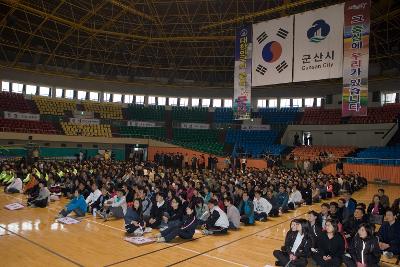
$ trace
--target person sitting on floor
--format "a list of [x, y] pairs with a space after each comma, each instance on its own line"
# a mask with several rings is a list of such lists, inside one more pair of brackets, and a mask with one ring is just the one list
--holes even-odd
[[33, 207], [39, 207], [43, 208], [47, 206], [49, 202], [50, 196], [50, 192], [48, 189], [45, 181], [41, 180], [40, 182], [39, 180], [39, 193], [37, 197], [32, 198], [28, 198], [28, 206]]
[[383, 223], [378, 232], [379, 242], [379, 246], [385, 256], [389, 258], [393, 257], [393, 255], [400, 255], [400, 221], [397, 221], [395, 215], [391, 209], [386, 210], [386, 221]]
[[364, 209], [360, 208], [356, 208], [354, 214], [349, 220], [345, 222], [343, 226], [346, 239], [349, 241], [351, 241], [352, 237], [357, 233], [360, 224], [364, 223], [368, 223], [364, 213], [365, 213]]
[[296, 235], [292, 238], [285, 241], [284, 250], [276, 250], [272, 253], [277, 260], [275, 264], [277, 266], [299, 266], [303, 267], [307, 266], [308, 261], [307, 260], [311, 252], [312, 240], [310, 226], [308, 221], [304, 219], [295, 219], [296, 227]]
[[240, 227], [240, 213], [238, 209], [232, 204], [233, 200], [229, 198], [225, 198], [224, 200], [224, 204], [227, 208], [227, 215], [229, 222], [229, 229], [239, 229]]
[[84, 217], [86, 213], [87, 209], [87, 205], [85, 200], [83, 196], [80, 194], [78, 189], [77, 188], [74, 192], [74, 196], [71, 200], [66, 206], [63, 210], [61, 210], [57, 217], [58, 218], [66, 217], [67, 216], [72, 212], [74, 212], [77, 216], [78, 217]]
[[170, 206], [167, 210], [163, 215], [162, 217], [162, 221], [160, 225], [160, 231], [162, 231], [169, 227], [177, 225], [178, 227], [182, 222], [183, 216], [183, 212], [184, 212], [181, 207], [181, 202], [179, 198], [175, 196], [174, 196], [171, 201]]
[[124, 217], [125, 225], [125, 229], [128, 234], [134, 234], [138, 236], [139, 236], [143, 235], [146, 224], [143, 219], [142, 208], [141, 203], [139, 199], [135, 199], [131, 208], [127, 208], [127, 211]]
[[204, 235], [208, 235], [220, 233], [227, 233], [227, 231], [229, 227], [229, 221], [227, 216], [225, 212], [218, 207], [218, 203], [215, 199], [211, 199], [208, 204], [209, 212], [210, 210], [210, 215], [207, 220], [205, 224], [202, 226]]
[[325, 231], [319, 237], [316, 246], [316, 251], [312, 255], [313, 260], [314, 260], [317, 266], [330, 267], [339, 267], [342, 262], [342, 258], [345, 251], [345, 242], [342, 236], [338, 231], [338, 224], [336, 220], [332, 220], [328, 219], [325, 224]]
[[97, 199], [96, 201], [91, 204], [90, 205], [89, 210], [95, 214], [100, 215], [105, 211], [104, 207], [104, 203], [109, 199], [109, 195], [106, 187], [104, 185], [101, 189], [101, 194]]
[[164, 195], [160, 192], [158, 192], [156, 196], [156, 203], [152, 205], [151, 211], [150, 213], [150, 217], [147, 225], [152, 228], [159, 228], [162, 221], [162, 217], [166, 211], [167, 209], [167, 205], [164, 200]]
[[105, 212], [102, 213], [102, 217], [103, 217], [105, 221], [110, 217], [120, 218], [124, 218], [125, 215], [127, 210], [127, 205], [125, 197], [125, 193], [123, 189], [122, 188], [118, 188], [117, 190], [117, 194], [112, 198], [108, 200], [104, 203]]
[[258, 189], [256, 192], [255, 190], [255, 197], [253, 201], [254, 207], [254, 214], [255, 220], [262, 221], [266, 221], [269, 214], [272, 208], [272, 206], [265, 198], [261, 197], [261, 193]]
[[16, 193], [22, 193], [23, 191], [23, 183], [21, 179], [21, 178], [16, 177], [18, 178], [14, 178], [14, 179], [10, 185], [4, 187], [4, 192], [7, 193], [11, 194]]
[[91, 186], [92, 191], [86, 199], [86, 203], [87, 203], [89, 210], [88, 210], [91, 214], [92, 212], [92, 207], [93, 203], [97, 201], [97, 199], [101, 196], [102, 192], [98, 189], [98, 187], [96, 183], [93, 183]]
[[317, 241], [319, 237], [322, 233], [322, 230], [321, 225], [319, 221], [319, 215], [316, 211], [312, 210], [307, 213], [308, 214], [308, 218], [307, 218], [310, 224], [311, 231], [313, 239], [313, 243], [312, 248], [314, 248], [315, 249]]
[[345, 265], [348, 267], [378, 267], [381, 255], [377, 237], [374, 235], [374, 231], [372, 225], [364, 223], [360, 225], [357, 233], [354, 237], [349, 248], [350, 257], [344, 256], [343, 260]]
[[241, 215], [241, 222], [242, 222], [246, 225], [252, 225], [255, 223], [254, 214], [254, 207], [253, 203], [249, 198], [248, 194], [245, 190], [242, 195], [242, 200], [239, 206], [239, 210]]
[[279, 207], [275, 196], [274, 195], [272, 190], [268, 190], [265, 198], [272, 206], [272, 208], [268, 215], [270, 215], [272, 217], [277, 217], [279, 214]]
[[171, 241], [178, 236], [183, 239], [192, 239], [197, 225], [197, 220], [195, 214], [195, 209], [193, 204], [189, 204], [186, 208], [186, 214], [183, 218], [183, 220], [182, 224], [178, 225], [177, 224], [169, 226], [169, 227], [156, 236], [157, 240], [157, 242], [169, 242]]

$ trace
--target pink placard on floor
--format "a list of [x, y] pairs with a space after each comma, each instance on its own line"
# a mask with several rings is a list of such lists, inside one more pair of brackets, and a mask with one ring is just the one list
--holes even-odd
[[154, 239], [145, 237], [126, 237], [124, 240], [128, 242], [132, 243], [136, 245], [141, 245], [149, 243], [151, 243], [155, 242]]

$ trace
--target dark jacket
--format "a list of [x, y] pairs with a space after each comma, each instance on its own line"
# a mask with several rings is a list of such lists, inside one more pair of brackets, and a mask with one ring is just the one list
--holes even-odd
[[185, 232], [185, 236], [193, 236], [195, 232], [197, 225], [196, 221], [197, 222], [196, 218], [194, 214], [190, 215], [191, 216], [185, 215], [183, 218], [183, 222], [181, 226], [181, 232]]
[[349, 248], [349, 252], [354, 263], [360, 262], [364, 264], [369, 267], [378, 266], [380, 259], [381, 255], [381, 251], [379, 247], [378, 239], [374, 236], [368, 237], [365, 239], [361, 239], [357, 233], [353, 239]]
[[282, 252], [283, 251], [287, 251], [287, 247], [294, 243], [297, 233], [297, 231], [295, 231], [289, 230], [286, 235], [285, 240], [284, 246], [281, 247]]
[[176, 210], [172, 208], [172, 207], [168, 209], [168, 213], [170, 217], [169, 218], [168, 220], [169, 222], [174, 221], [182, 221], [183, 217], [183, 211], [181, 207], [179, 206]]
[[155, 225], [159, 225], [161, 223], [162, 217], [164, 213], [165, 211], [166, 213], [167, 207], [166, 202], [165, 202], [159, 207], [158, 208], [157, 203], [155, 203], [152, 205], [151, 214], [150, 218], [156, 219], [156, 221]]
[[300, 190], [302, 197], [307, 205], [311, 205], [312, 203], [312, 190], [308, 187], [304, 188], [303, 186]]
[[378, 232], [379, 241], [382, 242], [389, 244], [391, 248], [400, 251], [400, 222], [398, 221], [397, 221], [391, 225], [387, 222], [384, 222], [380, 228]]
[[[378, 211], [379, 215], [385, 215], [385, 209], [381, 203], [379, 203], [378, 206]], [[367, 212], [369, 214], [371, 214], [373, 209], [375, 205], [374, 203], [370, 203], [368, 207]]]
[[91, 204], [91, 206], [94, 210], [95, 209], [99, 210], [103, 208], [105, 201], [106, 201], [110, 198], [109, 197], [108, 195], [104, 196], [103, 194], [101, 195], [100, 195], [96, 201]]
[[[302, 258], [306, 259], [309, 257], [311, 252], [312, 240], [304, 236], [302, 240], [302, 241], [294, 254], [297, 258]], [[297, 231], [292, 232], [291, 230], [290, 233], [291, 231], [290, 238], [285, 240], [285, 244], [284, 248], [286, 253], [290, 254], [292, 253], [291, 251], [297, 236]]]
[[354, 216], [349, 219], [349, 220], [345, 222], [343, 226], [345, 234], [347, 235], [347, 234], [351, 236], [352, 237], [357, 233], [359, 225], [363, 223], [368, 223], [368, 221], [365, 216], [361, 219], [355, 219], [355, 217]]
[[325, 232], [318, 237], [317, 246], [317, 248], [319, 252], [322, 256], [330, 256], [333, 258], [337, 258], [341, 259], [344, 253], [345, 249], [345, 243], [343, 237], [338, 233], [336, 233], [332, 239], [329, 239], [327, 233]]
[[322, 233], [322, 229], [318, 223], [317, 221], [313, 226], [311, 226], [312, 237], [313, 239], [312, 246], [313, 248], [317, 247], [317, 241], [319, 237], [320, 237]]

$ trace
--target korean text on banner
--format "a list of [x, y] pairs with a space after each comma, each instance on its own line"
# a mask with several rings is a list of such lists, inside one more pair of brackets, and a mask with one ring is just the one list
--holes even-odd
[[252, 86], [258, 86], [293, 82], [292, 81], [293, 41], [293, 16], [290, 16], [259, 23], [253, 25], [253, 41]]
[[339, 4], [302, 13], [295, 15], [295, 28], [293, 80], [294, 82], [337, 78], [342, 77], [343, 53], [343, 37], [344, 4]]
[[252, 26], [243, 26], [245, 27], [238, 28], [236, 32], [235, 47], [235, 59], [234, 82], [234, 98], [233, 109], [234, 119], [241, 120], [250, 119], [251, 115], [251, 68], [252, 60], [251, 62], [252, 50]]
[[342, 109], [342, 116], [367, 116], [368, 94], [368, 77], [369, 55], [370, 12], [370, 0], [353, 0], [345, 3], [345, 7], [344, 46], [343, 82]]

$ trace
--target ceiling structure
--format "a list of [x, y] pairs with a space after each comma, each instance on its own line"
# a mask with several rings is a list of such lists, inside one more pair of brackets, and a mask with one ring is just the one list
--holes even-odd
[[[155, 80], [164, 80], [172, 84], [184, 80], [189, 80], [199, 83], [203, 82], [207, 85], [222, 85], [233, 86], [234, 40], [235, 28], [241, 25], [267, 20], [341, 2], [337, 0], [176, 0], [47, 0], [0, 0], [0, 65], [15, 68], [29, 69], [34, 71], [103, 79], [125, 79], [129, 81], [137, 81], [145, 77]], [[370, 61], [388, 68], [400, 65], [400, 0], [373, 0], [370, 47]]]

